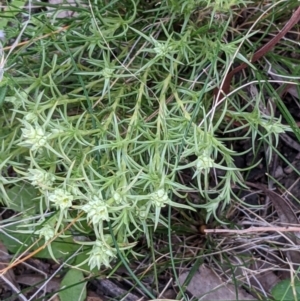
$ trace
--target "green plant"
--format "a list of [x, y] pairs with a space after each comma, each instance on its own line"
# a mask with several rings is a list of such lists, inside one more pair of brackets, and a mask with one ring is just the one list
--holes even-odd
[[281, 281], [272, 288], [272, 295], [275, 300], [278, 301], [284, 300], [289, 301], [294, 301], [299, 299], [300, 289], [300, 284], [298, 280], [290, 280], [286, 279]]
[[[17, 224], [5, 224], [1, 237], [13, 251], [23, 251], [37, 240], [36, 250], [47, 244], [48, 256], [57, 259], [84, 246], [82, 265], [88, 263], [91, 269], [110, 266], [119, 251], [123, 254], [134, 247], [138, 239], [144, 234], [150, 246], [150, 230], [160, 225], [167, 226], [167, 217], [161, 213], [164, 207], [193, 210], [197, 207], [207, 209], [207, 220], [212, 216], [218, 220], [218, 208], [224, 209], [233, 199], [239, 200], [231, 188], [235, 185], [243, 186], [242, 170], [235, 166], [234, 157], [240, 155], [232, 149], [232, 141], [252, 138], [251, 151], [255, 152], [255, 140], [262, 139], [275, 148], [279, 134], [290, 129], [271, 113], [263, 114], [264, 98], [261, 93], [247, 99], [246, 105], [233, 96], [217, 101], [213, 99], [212, 91], [221, 81], [235, 56], [246, 61], [242, 52], [248, 51], [246, 42], [249, 36], [237, 36], [228, 43], [224, 37], [230, 29], [230, 6], [247, 3], [240, 1], [182, 1], [162, 1], [158, 5], [128, 1], [79, 2], [79, 7], [70, 7], [76, 17], [65, 20], [57, 18], [55, 13], [40, 12], [31, 15], [30, 24], [22, 32], [27, 41], [25, 45], [14, 49], [7, 59], [1, 83], [1, 144], [1, 201], [7, 207], [23, 213]], [[187, 201], [186, 194], [195, 190], [199, 192], [202, 203], [197, 205]], [[193, 174], [192, 183], [185, 183], [179, 175], [185, 170], [191, 170]], [[15, 27], [6, 31], [7, 39], [15, 38]], [[227, 20], [223, 22], [213, 16], [217, 13], [225, 13]], [[205, 12], [199, 21], [196, 13], [200, 6]], [[239, 45], [245, 45], [239, 54], [235, 55]], [[68, 252], [59, 250], [64, 243]], [[86, 240], [75, 239], [84, 236]]]

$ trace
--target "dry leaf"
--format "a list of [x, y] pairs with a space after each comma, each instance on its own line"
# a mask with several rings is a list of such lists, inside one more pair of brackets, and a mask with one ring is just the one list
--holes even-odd
[[[240, 288], [236, 289], [233, 284], [227, 284], [214, 272], [208, 267], [203, 264], [198, 271], [193, 277], [188, 286], [187, 285], [187, 290], [197, 298], [202, 301], [209, 301], [213, 300], [216, 301], [237, 300], [237, 296], [239, 301], [247, 300], [257, 300], [253, 296], [249, 294], [244, 290]], [[179, 280], [182, 285], [189, 273], [187, 272], [180, 275]], [[238, 292], [238, 297], [236, 293], [236, 292]]]
[[[44, 276], [40, 275], [28, 275], [24, 274], [16, 277], [16, 281], [21, 284], [24, 284], [31, 287], [35, 287], [39, 288], [40, 287], [44, 284], [46, 280]], [[47, 283], [44, 289], [46, 290], [46, 293], [56, 292], [60, 287], [60, 280], [56, 278], [54, 278], [49, 281], [47, 281]]]

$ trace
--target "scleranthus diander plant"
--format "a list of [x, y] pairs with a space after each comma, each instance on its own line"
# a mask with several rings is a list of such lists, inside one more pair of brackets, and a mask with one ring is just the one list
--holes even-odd
[[[90, 11], [82, 4], [82, 12], [62, 30], [62, 20], [50, 18], [42, 12], [31, 20], [35, 27], [35, 38], [30, 39], [30, 48], [16, 50], [7, 62], [8, 69], [0, 83], [1, 123], [1, 201], [7, 207], [31, 209], [32, 222], [23, 224], [17, 229], [21, 233], [32, 233], [30, 240], [43, 239], [48, 245], [52, 258], [57, 256], [50, 246], [54, 239], [83, 236], [84, 240], [73, 239], [78, 246], [90, 246], [85, 262], [92, 268], [109, 267], [117, 252], [116, 243], [120, 251], [129, 250], [142, 235], [150, 245], [150, 229], [168, 225], [163, 210], [169, 206], [182, 210], [193, 210], [197, 207], [207, 209], [206, 219], [218, 218], [218, 208], [224, 208], [234, 199], [238, 199], [232, 191], [233, 184], [243, 186], [243, 176], [234, 163], [234, 156], [238, 155], [232, 148], [231, 143], [219, 137], [239, 132], [246, 122], [251, 123], [241, 140], [259, 136], [277, 144], [279, 134], [289, 129], [273, 116], [262, 118], [236, 106], [234, 97], [225, 99], [217, 105], [213, 101], [212, 90], [224, 75], [224, 70], [217, 68], [220, 63], [229, 64], [238, 43], [234, 40], [228, 43], [221, 39], [224, 31], [214, 19], [211, 23], [212, 4], [217, 3], [227, 14], [231, 5], [243, 3], [239, 1], [190, 1], [184, 5], [182, 16], [175, 1], [161, 1], [161, 8], [144, 7], [149, 5], [126, 0], [121, 4], [90, 3]], [[187, 195], [198, 190], [202, 202], [196, 205], [189, 201]], [[194, 17], [199, 5], [207, 10], [200, 25]], [[180, 175], [183, 170], [191, 170], [193, 174], [190, 182], [183, 181]], [[241, 127], [227, 127], [225, 118], [240, 121]], [[144, 9], [156, 12], [148, 19], [143, 19]], [[251, 100], [254, 111], [259, 109], [256, 101]], [[49, 30], [57, 34], [42, 38]], [[180, 30], [176, 29], [177, 21], [182, 23]], [[221, 60], [220, 53], [225, 53], [226, 60]], [[30, 37], [30, 28], [24, 32]], [[13, 31], [6, 34], [12, 39]], [[19, 198], [14, 196], [19, 188]], [[209, 25], [212, 30], [203, 30]], [[26, 198], [21, 195], [26, 189]], [[207, 45], [216, 47], [211, 50]]]

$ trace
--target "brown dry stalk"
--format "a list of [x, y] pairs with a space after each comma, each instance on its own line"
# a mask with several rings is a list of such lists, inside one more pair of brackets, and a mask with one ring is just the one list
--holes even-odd
[[79, 215], [70, 222], [63, 230], [58, 233], [50, 240], [42, 246], [40, 247], [36, 250], [28, 254], [27, 256], [23, 257], [39, 240], [35, 242], [32, 246], [28, 247], [26, 251], [25, 251], [17, 258], [10, 264], [5, 268], [0, 270], [0, 275], [4, 275], [7, 271], [23, 262], [32, 257], [38, 253], [42, 250], [58, 237], [59, 235], [63, 233], [71, 227], [84, 213], [83, 210]]
[[33, 43], [37, 41], [48, 37], [54, 34], [56, 34], [63, 31], [67, 30], [70, 26], [68, 25], [69, 26], [65, 26], [55, 31], [51, 32], [39, 37], [34, 38], [34, 39], [21, 42], [16, 45], [14, 45], [8, 46], [3, 48], [3, 50], [9, 50], [13, 47], [19, 47], [28, 44], [28, 46]]
[[269, 226], [271, 227], [251, 227], [247, 229], [238, 229], [234, 230], [230, 229], [206, 229], [204, 230], [205, 234], [212, 233], [226, 233], [239, 234], [243, 234], [265, 232], [300, 232], [300, 227], [289, 226], [283, 227], [275, 227]]

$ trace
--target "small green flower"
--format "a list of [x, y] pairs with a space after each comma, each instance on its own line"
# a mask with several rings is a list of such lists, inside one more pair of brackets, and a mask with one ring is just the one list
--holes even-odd
[[96, 266], [99, 270], [101, 266], [102, 265], [103, 265], [108, 268], [110, 267], [110, 263], [112, 259], [116, 257], [115, 253], [116, 253], [114, 249], [110, 247], [105, 243], [104, 243], [98, 239], [99, 240], [96, 240], [94, 245], [92, 249], [88, 254], [89, 256], [90, 254], [88, 263], [91, 269], [95, 268]]
[[149, 214], [148, 215], [147, 207], [145, 206], [143, 206], [140, 208], [137, 207], [135, 211], [136, 216], [138, 216], [140, 220], [145, 220], [147, 219]]
[[286, 126], [280, 123], [280, 121], [272, 122], [271, 120], [269, 121], [263, 121], [261, 124], [266, 130], [268, 134], [272, 134], [271, 133], [277, 136], [278, 135], [287, 131], [290, 131], [290, 127], [288, 126]]
[[196, 168], [198, 172], [201, 172], [203, 170], [209, 171], [210, 168], [214, 167], [215, 164], [213, 159], [211, 157], [204, 153], [203, 155], [199, 156], [197, 161]]
[[109, 221], [108, 206], [104, 200], [99, 196], [92, 196], [88, 203], [82, 206], [81, 209], [87, 213], [87, 219], [91, 221], [94, 225], [96, 225], [103, 221]]
[[20, 143], [18, 145], [30, 148], [33, 151], [35, 151], [42, 147], [46, 145], [48, 137], [48, 136], [42, 127], [37, 124], [36, 123], [34, 127], [26, 121], [22, 120], [24, 121], [22, 121], [25, 127], [21, 129], [22, 133], [22, 137], [21, 137], [23, 141]]
[[101, 72], [101, 73], [105, 79], [109, 79], [113, 76], [114, 72], [114, 69], [105, 67]]
[[24, 104], [24, 100], [27, 100], [28, 96], [26, 92], [24, 91], [19, 91], [15, 90], [15, 95], [13, 96], [9, 96], [5, 98], [5, 101], [11, 103], [14, 107], [14, 109], [18, 109]]
[[50, 192], [48, 197], [49, 201], [54, 203], [57, 209], [63, 210], [62, 211], [71, 207], [72, 205], [73, 197], [74, 196], [67, 191], [62, 189], [55, 189], [51, 194]]
[[215, 218], [216, 218], [217, 211], [222, 200], [220, 199], [222, 198], [218, 198], [214, 200], [207, 203], [208, 204], [203, 205], [203, 208], [206, 208], [207, 212], [206, 221], [208, 222], [209, 219], [212, 214]]
[[24, 120], [30, 123], [36, 123], [38, 121], [38, 117], [35, 113], [31, 112], [29, 112], [24, 116]]
[[168, 202], [169, 204], [170, 200], [166, 191], [164, 190], [166, 189], [159, 189], [151, 194], [151, 199], [153, 204], [157, 207], [164, 207]]
[[166, 44], [157, 42], [155, 42], [154, 52], [156, 53], [158, 57], [163, 57], [167, 55], [172, 49], [171, 47]]
[[113, 194], [113, 199], [116, 203], [117, 204], [121, 204], [123, 200], [122, 196], [117, 192], [115, 191]]
[[35, 232], [41, 237], [45, 237], [44, 238], [46, 242], [52, 239], [55, 235], [54, 227], [52, 226], [48, 223], [46, 224], [39, 230]]
[[30, 181], [33, 186], [36, 186], [41, 188], [44, 189], [48, 187], [51, 187], [54, 181], [55, 181], [55, 177], [53, 174], [49, 173], [44, 170], [36, 169], [28, 169], [27, 179]]

